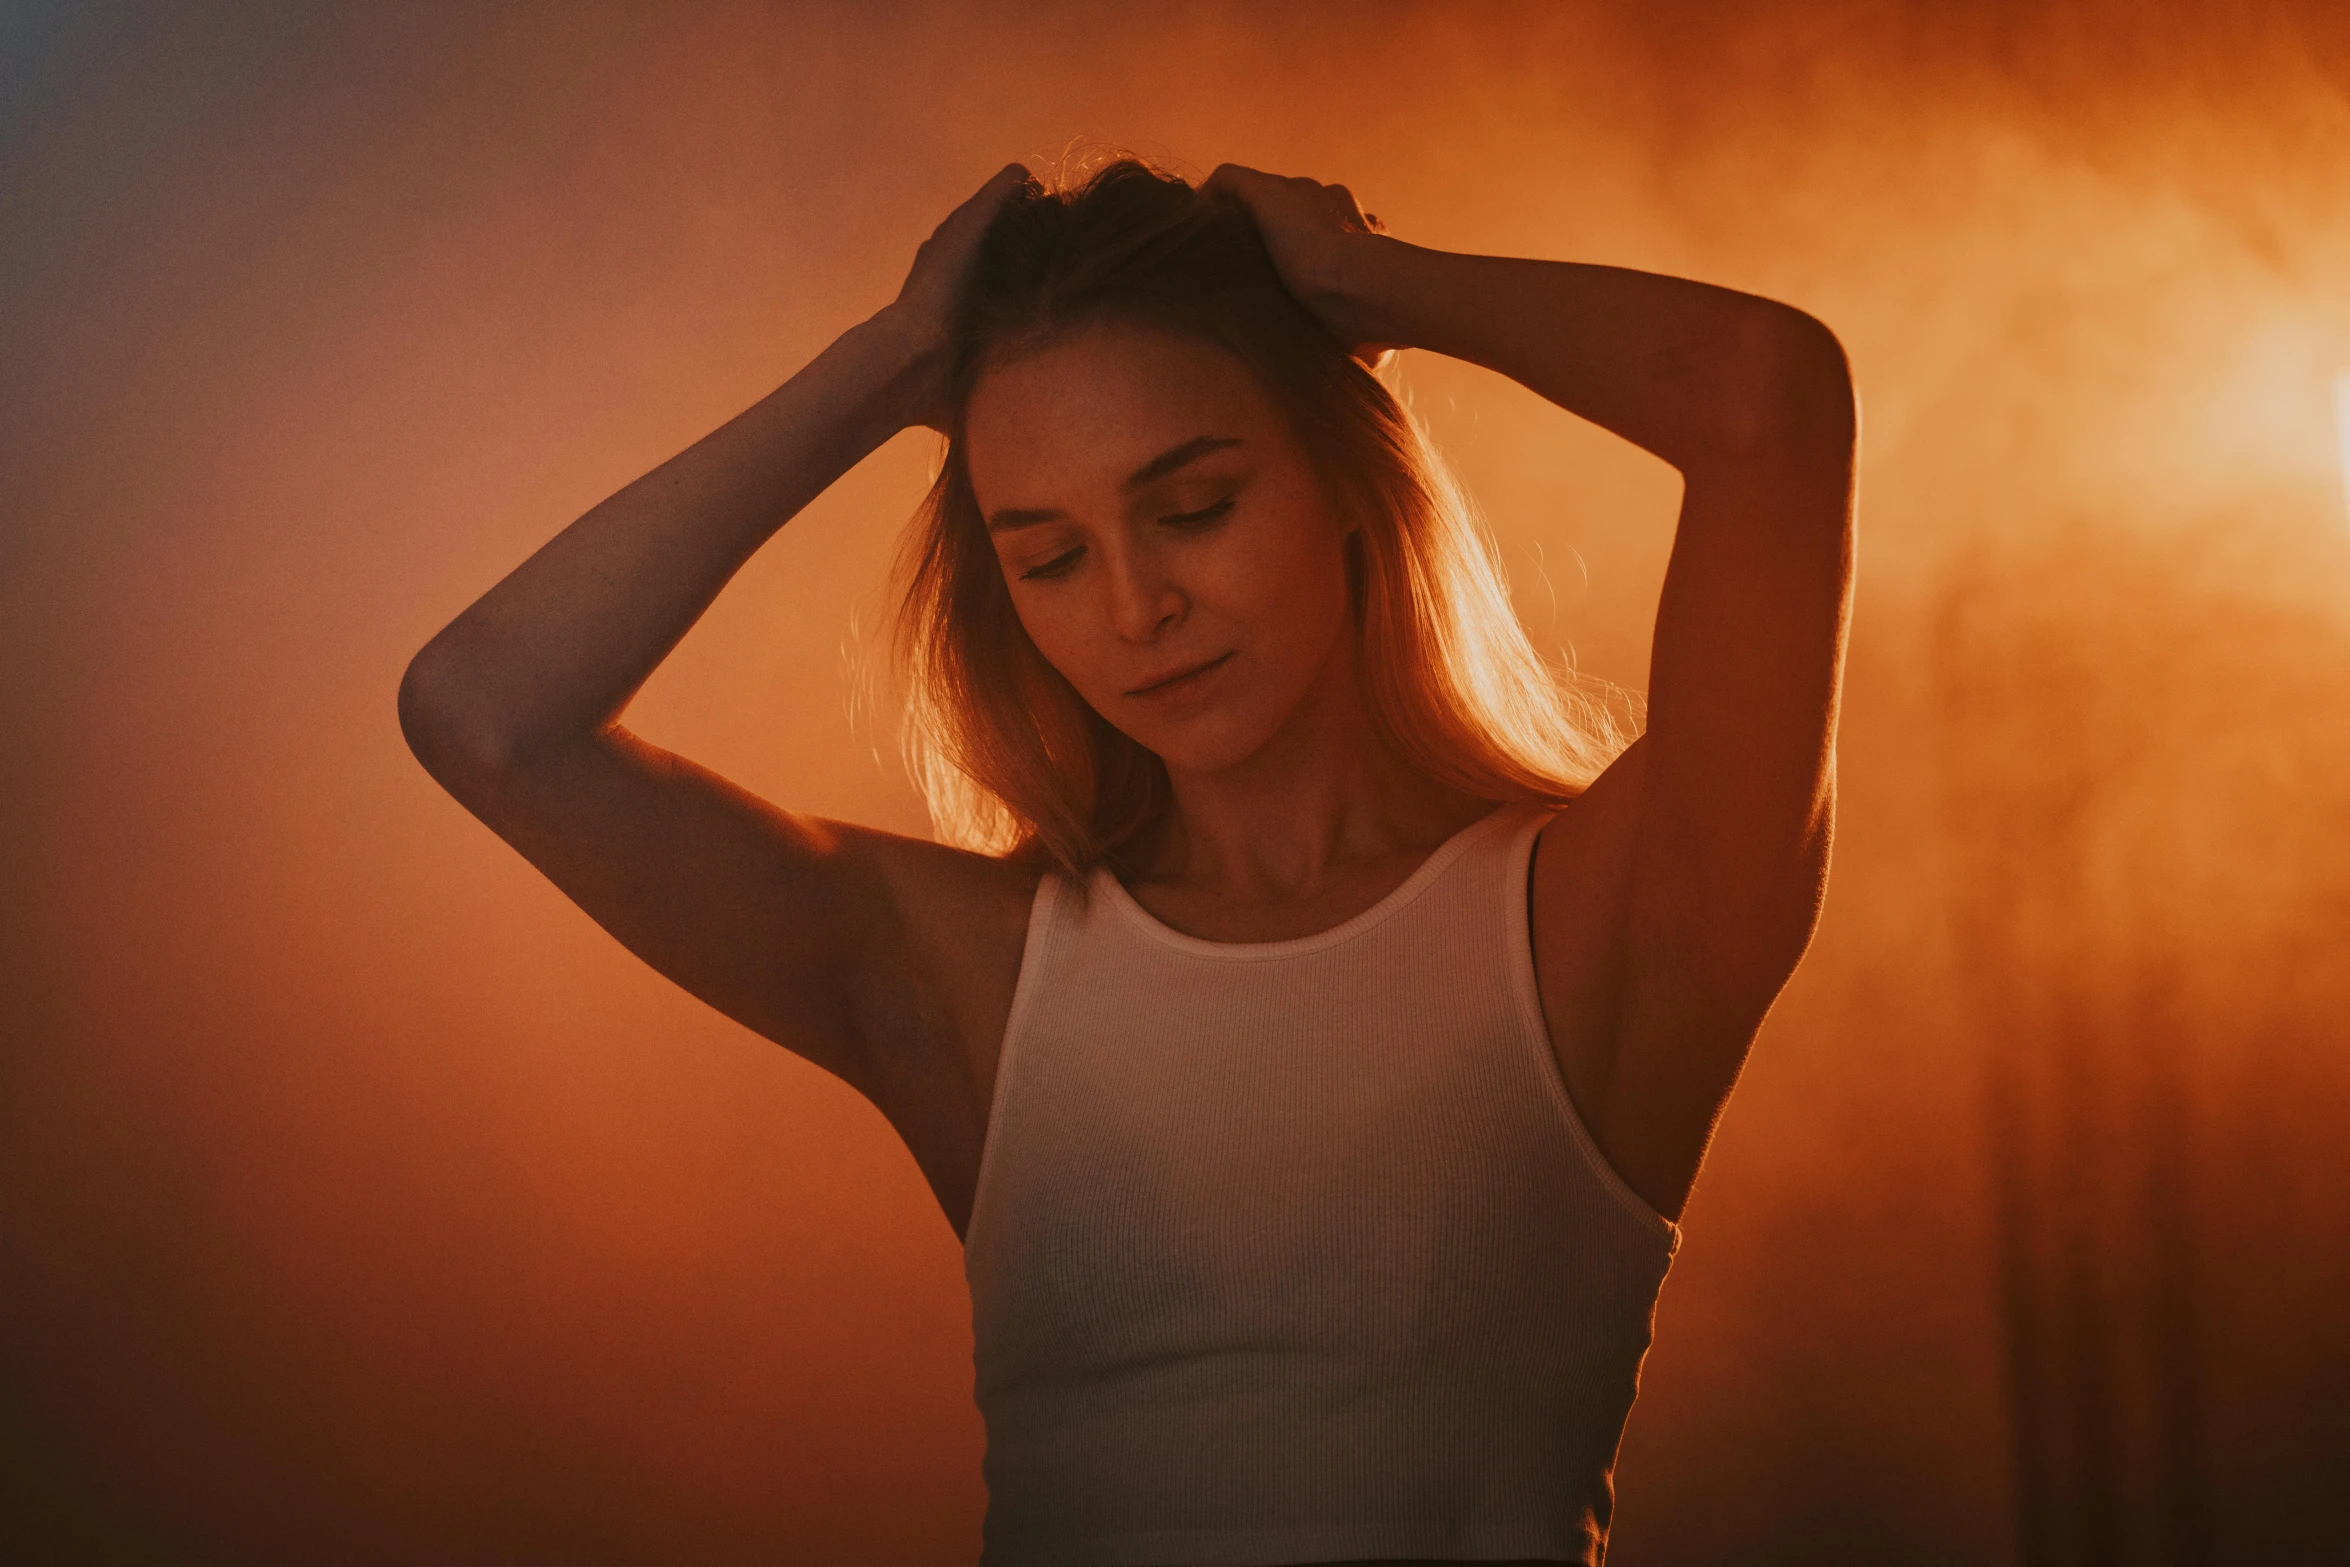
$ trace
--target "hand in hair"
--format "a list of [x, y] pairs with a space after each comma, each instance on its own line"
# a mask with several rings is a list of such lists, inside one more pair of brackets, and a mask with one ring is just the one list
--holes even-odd
[[915, 354], [926, 395], [919, 398], [922, 424], [943, 430], [948, 399], [948, 352], [955, 312], [985, 231], [1004, 202], [1032, 178], [1025, 166], [1015, 163], [1005, 166], [949, 214], [920, 247], [896, 300], [876, 316], [906, 336]]
[[1347, 286], [1350, 259], [1385, 235], [1385, 227], [1375, 215], [1365, 214], [1346, 185], [1326, 185], [1309, 178], [1277, 176], [1236, 164], [1221, 164], [1200, 187], [1203, 195], [1239, 204], [1254, 219], [1286, 287], [1364, 362], [1376, 368], [1397, 344], [1381, 342]]

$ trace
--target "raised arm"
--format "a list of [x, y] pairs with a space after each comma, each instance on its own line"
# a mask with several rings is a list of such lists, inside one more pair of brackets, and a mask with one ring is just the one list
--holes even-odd
[[965, 963], [1010, 977], [1018, 956], [968, 950], [1001, 925], [975, 906], [1006, 901], [999, 865], [932, 845], [783, 812], [627, 731], [619, 719], [631, 697], [751, 554], [799, 509], [895, 432], [935, 417], [946, 315], [968, 256], [992, 212], [1025, 171], [1007, 168], [945, 222], [921, 254], [898, 301], [846, 333], [766, 399], [584, 514], [467, 609], [415, 657], [400, 688], [399, 717], [414, 752], [436, 780], [633, 951], [715, 1007], [882, 1099], [893, 1074], [934, 1068], [908, 1062], [920, 1041], [986, 1035], [986, 988], [934, 983], [937, 968]]
[[[1578, 1036], [1570, 1082], [1584, 1115], [1628, 1182], [1664, 1212], [1677, 1212], [1755, 1030], [1810, 941], [1824, 889], [1834, 806], [1834, 738], [1852, 571], [1856, 407], [1845, 358], [1834, 336], [1811, 316], [1766, 299], [1685, 280], [1604, 266], [1442, 253], [1373, 233], [1345, 190], [1233, 169], [1210, 182], [1251, 206], [1290, 285], [1349, 344], [1418, 346], [1492, 368], [1674, 465], [1684, 477], [1684, 498], [1654, 630], [1646, 734], [1592, 790], [1583, 813], [1602, 841], [1579, 846], [1576, 884], [1537, 882], [1537, 919], [1606, 961], [1544, 974], [1544, 1007]], [[1584, 925], [1601, 901], [1611, 929]]]

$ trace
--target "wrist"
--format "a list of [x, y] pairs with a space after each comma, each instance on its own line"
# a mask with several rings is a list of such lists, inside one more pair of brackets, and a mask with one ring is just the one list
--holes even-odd
[[1409, 273], [1417, 248], [1386, 234], [1351, 235], [1334, 257], [1329, 286], [1331, 298], [1325, 316], [1343, 329], [1339, 334], [1355, 343], [1374, 343], [1397, 348], [1419, 346], [1410, 331], [1409, 311], [1404, 307], [1410, 292]]
[[849, 357], [857, 367], [857, 379], [869, 389], [871, 404], [899, 429], [925, 423], [934, 418], [947, 355], [946, 335], [891, 304], [852, 327], [834, 344], [834, 350]]
[[944, 330], [917, 318], [893, 301], [851, 329], [850, 335], [870, 339], [878, 356], [903, 375], [917, 375], [933, 369], [944, 360], [948, 340]]

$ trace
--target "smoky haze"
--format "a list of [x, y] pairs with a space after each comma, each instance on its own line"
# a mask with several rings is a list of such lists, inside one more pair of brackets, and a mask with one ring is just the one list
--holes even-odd
[[[392, 697], [406, 658], [477, 593], [575, 515], [761, 396], [892, 292], [930, 226], [1002, 162], [1121, 145], [1200, 173], [1225, 160], [1348, 183], [1397, 235], [1444, 248], [1605, 261], [1703, 277], [1809, 308], [1846, 341], [1864, 401], [1859, 590], [1840, 765], [1843, 823], [1823, 929], [1760, 1039], [1691, 1207], [1621, 1459], [1615, 1561], [2273, 1562], [2328, 1539], [2350, 1438], [2350, 1058], [2350, 453], [2329, 400], [2350, 336], [2350, 26], [2332, 6], [1391, 5], [571, 7], [9, 7], [0, 20], [0, 839], [0, 1514], [34, 1560], [970, 1561], [983, 1502], [960, 1252], [907, 1154], [851, 1090], [711, 1013], [640, 966], [429, 783], [400, 743]], [[635, 703], [630, 725], [791, 808], [920, 833], [875, 649], [884, 567], [936, 453], [910, 433], [847, 475], [756, 558]], [[1493, 524], [1528, 625], [1592, 676], [1639, 688], [1678, 489], [1670, 471], [1484, 371], [1407, 353], [1399, 380]]]

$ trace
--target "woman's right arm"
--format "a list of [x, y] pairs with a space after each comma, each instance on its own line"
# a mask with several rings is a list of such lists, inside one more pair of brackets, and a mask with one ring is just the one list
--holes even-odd
[[918, 841], [786, 813], [628, 732], [618, 720], [631, 697], [752, 553], [798, 510], [894, 433], [935, 417], [943, 320], [977, 237], [1015, 178], [1007, 168], [939, 227], [896, 303], [849, 331], [763, 401], [586, 513], [462, 613], [415, 657], [400, 687], [399, 716], [411, 747], [431, 775], [633, 952], [717, 1008], [877, 1097], [890, 1079], [929, 1069], [917, 1044], [987, 1041], [996, 989], [1007, 1009], [1026, 897], [1001, 863]]

